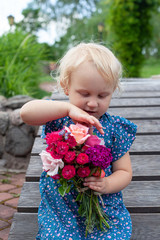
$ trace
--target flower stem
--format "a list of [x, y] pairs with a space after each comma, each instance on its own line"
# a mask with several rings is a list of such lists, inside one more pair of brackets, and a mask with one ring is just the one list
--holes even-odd
[[87, 233], [89, 228], [90, 228], [91, 221], [92, 211], [92, 204], [93, 192], [91, 191], [90, 201], [89, 208], [89, 214], [88, 223], [86, 228], [86, 232], [85, 236], [87, 237]]

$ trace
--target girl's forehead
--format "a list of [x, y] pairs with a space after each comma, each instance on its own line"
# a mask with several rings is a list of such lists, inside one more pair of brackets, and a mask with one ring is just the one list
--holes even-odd
[[104, 76], [104, 75], [97, 67], [92, 61], [87, 61], [82, 63], [76, 68], [72, 70], [74, 71], [71, 71], [71, 76], [70, 74], [71, 79], [83, 78], [82, 79], [82, 81], [92, 80], [92, 81], [101, 79], [103, 78], [106, 84], [109, 84], [111, 82], [109, 78], [108, 80], [106, 76]]
[[113, 83], [104, 77], [97, 69], [95, 65], [86, 63], [80, 66], [74, 71], [72, 72], [71, 77], [71, 85], [75, 87], [77, 89], [94, 91], [96, 90], [100, 92], [104, 92], [109, 90], [109, 88], [111, 92], [113, 88]]

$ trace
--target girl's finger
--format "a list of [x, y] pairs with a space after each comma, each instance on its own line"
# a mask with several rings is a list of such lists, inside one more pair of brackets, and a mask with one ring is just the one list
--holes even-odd
[[102, 126], [98, 119], [94, 118], [96, 117], [91, 116], [94, 122], [94, 124], [93, 124], [102, 135], [104, 135], [103, 127]]
[[88, 177], [84, 179], [84, 182], [94, 182], [92, 183], [98, 182], [102, 182], [102, 178], [91, 176], [92, 177]]

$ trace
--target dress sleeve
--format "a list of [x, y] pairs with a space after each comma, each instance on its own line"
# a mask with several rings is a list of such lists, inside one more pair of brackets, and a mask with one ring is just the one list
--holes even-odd
[[113, 161], [115, 161], [121, 158], [130, 148], [132, 144], [136, 137], [135, 136], [137, 131], [137, 127], [135, 124], [128, 120], [122, 117], [116, 116], [112, 116], [112, 144], [111, 149], [112, 151]]
[[63, 128], [63, 118], [62, 118], [48, 122], [44, 125], [43, 124], [41, 138], [45, 138], [46, 134], [53, 131], [57, 131]]

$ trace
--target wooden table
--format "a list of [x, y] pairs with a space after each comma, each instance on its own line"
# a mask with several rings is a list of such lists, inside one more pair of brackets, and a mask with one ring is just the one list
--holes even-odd
[[[133, 170], [133, 178], [131, 184], [123, 191], [124, 201], [127, 208], [131, 214], [133, 226], [132, 240], [148, 240], [152, 239], [159, 240], [160, 238], [160, 155], [160, 80], [150, 81], [143, 79], [143, 81], [132, 81], [123, 84], [124, 90], [120, 95], [115, 94], [108, 112], [114, 115], [119, 115], [129, 119], [139, 126], [136, 139], [131, 148], [130, 152]], [[18, 212], [15, 213], [9, 237], [9, 240], [33, 240], [35, 237], [38, 230], [37, 219], [37, 212], [40, 201], [39, 186], [39, 180], [42, 170], [42, 164], [39, 155], [42, 149], [46, 148], [44, 140], [40, 138], [40, 129], [35, 140], [32, 151], [30, 161], [26, 174], [26, 181], [23, 186], [18, 205]], [[55, 94], [53, 97], [60, 100], [67, 100], [64, 96]]]

